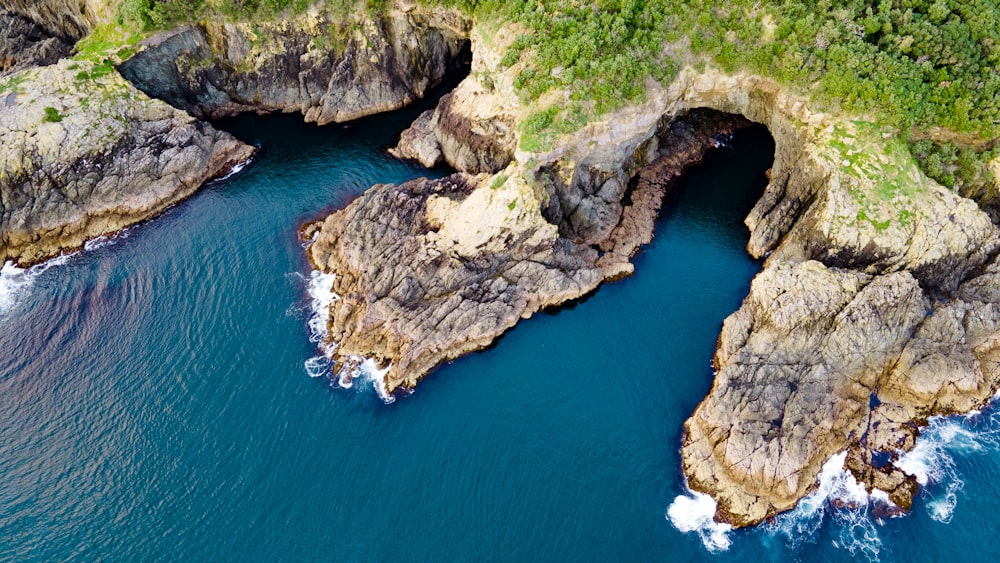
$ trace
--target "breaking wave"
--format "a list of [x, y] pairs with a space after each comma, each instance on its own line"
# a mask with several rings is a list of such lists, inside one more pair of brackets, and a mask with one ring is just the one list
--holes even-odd
[[731, 544], [730, 534], [732, 526], [714, 521], [717, 503], [710, 495], [693, 491], [685, 495], [679, 495], [670, 505], [667, 512], [667, 518], [679, 531], [687, 533], [696, 532], [706, 549], [711, 552], [727, 551]]
[[28, 268], [19, 268], [13, 262], [7, 261], [0, 269], [0, 316], [4, 315], [16, 307], [19, 300], [19, 296], [30, 290], [36, 279], [44, 272], [54, 266], [65, 264], [71, 255], [61, 255], [42, 263]]
[[[816, 490], [802, 499], [794, 509], [779, 515], [739, 538], [754, 538], [774, 548], [775, 541], [793, 550], [804, 544], [815, 544], [822, 538], [856, 558], [879, 560], [890, 547], [883, 537], [884, 516], [894, 511], [872, 510], [878, 506], [894, 508], [886, 493], [876, 490], [869, 494], [844, 467], [846, 451], [832, 457], [822, 468]], [[902, 471], [915, 477], [921, 486], [911, 510], [925, 511], [930, 518], [942, 524], [949, 524], [960, 502], [964, 485], [958, 461], [971, 456], [983, 455], [1000, 450], [1000, 411], [992, 404], [984, 411], [961, 416], [931, 418], [919, 437], [913, 450], [900, 456], [894, 463]], [[708, 495], [690, 492], [676, 498], [668, 509], [667, 517], [679, 531], [698, 534], [708, 552], [724, 551], [731, 546], [731, 528], [713, 520], [716, 504]]]
[[129, 236], [128, 228], [111, 235], [99, 236], [85, 242], [81, 250], [65, 253], [28, 268], [20, 268], [10, 261], [5, 262], [0, 269], [0, 317], [17, 307], [20, 296], [24, 295], [33, 286], [36, 279], [43, 273], [52, 267], [64, 265], [73, 257], [83, 252], [91, 252], [104, 247], [109, 246]]
[[349, 356], [341, 359], [339, 368], [334, 361], [337, 345], [330, 337], [328, 329], [330, 318], [330, 306], [341, 298], [333, 292], [335, 274], [325, 274], [315, 270], [311, 272], [307, 287], [311, 300], [310, 304], [311, 314], [308, 323], [310, 331], [310, 340], [318, 345], [320, 354], [305, 361], [304, 367], [310, 377], [328, 376], [332, 383], [344, 389], [372, 390], [387, 404], [394, 402], [395, 398], [386, 391], [385, 376], [390, 366], [380, 367], [373, 359], [356, 356]]

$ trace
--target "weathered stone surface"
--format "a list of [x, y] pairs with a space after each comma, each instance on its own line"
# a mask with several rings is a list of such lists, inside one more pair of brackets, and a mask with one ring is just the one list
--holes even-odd
[[494, 96], [484, 90], [474, 77], [465, 79], [454, 92], [444, 95], [434, 111], [420, 116], [412, 126], [402, 134], [399, 146], [392, 151], [397, 157], [417, 160], [426, 166], [430, 167], [446, 162], [456, 170], [472, 173], [486, 172], [493, 173], [500, 171], [512, 160], [517, 140], [515, 133], [516, 127], [513, 116], [504, 113]]
[[321, 6], [313, 6], [306, 13], [283, 20], [237, 23], [214, 20], [152, 36], [141, 43], [141, 51], [119, 66], [119, 71], [144, 92], [198, 117], [215, 118], [246, 112], [301, 112], [307, 121], [319, 123], [341, 122], [403, 107], [439, 83], [461, 58], [470, 22], [451, 10], [430, 10], [400, 1], [375, 20], [360, 13], [349, 20], [329, 15]]
[[862, 483], [888, 492], [895, 504], [908, 509], [916, 484], [892, 465], [874, 464], [874, 456], [881, 452], [893, 458], [912, 448], [919, 429], [929, 416], [966, 412], [978, 408], [993, 396], [1000, 382], [1000, 307], [987, 301], [931, 301], [908, 271], [871, 276], [852, 270], [829, 269], [814, 260], [799, 263], [773, 262], [752, 282], [751, 291], [740, 310], [725, 321], [716, 358], [718, 372], [711, 391], [687, 422], [682, 457], [692, 488], [712, 494], [719, 502], [721, 516], [737, 525], [752, 524], [791, 507], [814, 486], [822, 464], [833, 455], [849, 448], [848, 466]]
[[445, 163], [459, 171], [469, 173], [498, 172], [506, 167], [513, 159], [519, 140], [517, 125], [520, 103], [513, 91], [512, 85], [517, 73], [516, 69], [503, 67], [500, 63], [503, 52], [516, 35], [504, 27], [485, 38], [479, 28], [472, 28], [469, 36], [474, 54], [470, 73], [454, 91], [442, 97], [437, 106], [432, 112], [422, 115], [401, 135], [400, 144], [389, 152], [399, 157], [419, 161], [427, 167]]
[[711, 391], [685, 425], [686, 435], [682, 453], [684, 469], [693, 489], [712, 493], [729, 521], [738, 525], [752, 524], [792, 506], [815, 485], [821, 467], [831, 456], [846, 449], [863, 430], [873, 389], [888, 371], [925, 315], [927, 302], [914, 278], [906, 272], [870, 277], [856, 272], [829, 269], [817, 262], [809, 261], [795, 265], [777, 264], [758, 275], [742, 308], [725, 322], [716, 359], [718, 371]]
[[596, 251], [559, 238], [555, 228], [542, 219], [532, 192], [519, 178], [508, 178], [501, 186], [487, 183], [489, 177], [457, 175], [438, 181], [418, 180], [399, 185], [375, 186], [346, 208], [305, 231], [317, 234], [308, 254], [318, 269], [336, 274], [334, 290], [341, 298], [331, 306], [330, 334], [340, 356], [361, 355], [392, 362], [384, 383], [388, 392], [413, 385], [439, 362], [485, 347], [505, 330], [544, 307], [558, 304], [592, 291], [603, 278], [601, 270], [594, 266]]
[[[676, 118], [701, 107], [739, 115], [768, 127], [776, 142], [775, 161], [763, 196], [745, 220], [750, 230], [749, 253], [768, 258], [742, 307], [725, 322], [715, 360], [719, 371], [711, 391], [687, 423], [682, 458], [691, 486], [718, 499], [721, 516], [738, 525], [749, 525], [791, 507], [814, 487], [821, 467], [832, 455], [848, 450], [847, 465], [867, 487], [884, 489], [897, 507], [908, 508], [917, 483], [885, 460], [911, 448], [927, 416], [967, 411], [985, 403], [997, 389], [1000, 369], [997, 349], [1000, 239], [988, 216], [973, 202], [947, 191], [922, 175], [903, 144], [876, 126], [812, 111], [806, 102], [773, 82], [756, 76], [684, 69], [668, 88], [650, 85], [647, 103], [626, 108], [559, 141], [545, 153], [514, 152], [514, 159], [494, 181], [525, 177], [545, 218], [569, 249], [597, 248], [596, 263], [606, 280], [631, 272], [627, 257], [648, 235], [663, 192], [660, 181], [679, 170], [661, 158], [678, 146]], [[442, 160], [467, 170], [496, 170], [482, 159], [492, 149], [477, 142], [477, 124], [513, 116], [515, 124], [526, 115], [509, 93], [507, 73], [476, 72], [440, 108], [421, 117], [403, 138], [396, 154], [438, 165]], [[404, 323], [356, 308], [366, 295], [380, 295], [374, 282], [356, 277], [341, 289], [357, 293], [350, 306], [338, 305], [342, 319], [368, 317], [367, 332], [402, 338]], [[506, 260], [517, 260], [516, 237], [482, 234], [461, 247], [468, 253], [479, 247], [502, 249]], [[408, 273], [416, 283], [401, 318], [417, 318], [436, 307], [420, 301], [432, 273]], [[405, 252], [370, 256], [379, 269], [394, 270], [419, 254]], [[442, 232], [469, 221], [435, 212], [428, 204], [428, 224]], [[413, 384], [422, 373], [406, 378], [405, 369], [432, 364], [394, 363], [391, 387]], [[391, 346], [366, 344], [348, 351], [394, 359]], [[456, 342], [424, 328], [421, 337], [445, 348]], [[345, 258], [335, 258], [319, 268], [340, 273]], [[448, 115], [455, 147], [441, 142]], [[351, 240], [353, 232], [335, 225], [337, 240]], [[533, 288], [538, 281], [521, 279], [522, 287]], [[334, 328], [334, 340], [348, 332]]]
[[13, 72], [34, 66], [42, 66], [54, 63], [71, 52], [72, 45], [60, 38], [51, 36], [41, 27], [24, 17], [10, 12], [0, 6], [0, 75]]
[[13, 260], [25, 265], [56, 255], [62, 250], [79, 247], [89, 238], [110, 233], [151, 217], [195, 191], [204, 182], [252, 155], [252, 148], [159, 101], [151, 100], [115, 73], [96, 78], [91, 77], [92, 63], [64, 60], [53, 66], [21, 71], [0, 96], [0, 261]]
[[608, 179], [595, 195], [608, 203], [616, 202], [620, 204], [617, 222], [598, 245], [603, 254], [597, 261], [608, 279], [631, 274], [635, 271], [631, 259], [642, 245], [651, 242], [657, 217], [664, 198], [673, 182], [679, 178], [687, 167], [700, 163], [705, 155], [719, 144], [718, 139], [736, 129], [751, 126], [750, 122], [739, 116], [711, 111], [694, 110], [671, 122], [665, 131], [657, 137], [655, 161], [641, 169], [631, 182], [632, 188], [620, 185], [618, 179]]

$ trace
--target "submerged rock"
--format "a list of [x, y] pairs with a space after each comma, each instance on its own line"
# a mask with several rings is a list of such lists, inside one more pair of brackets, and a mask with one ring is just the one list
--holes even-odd
[[87, 239], [108, 234], [155, 215], [196, 191], [205, 181], [227, 172], [232, 166], [251, 157], [252, 148], [162, 102], [149, 99], [111, 69], [83, 61], [64, 60], [53, 66], [21, 71], [0, 84], [0, 262], [11, 260], [27, 265], [59, 254], [62, 250], [80, 247]]

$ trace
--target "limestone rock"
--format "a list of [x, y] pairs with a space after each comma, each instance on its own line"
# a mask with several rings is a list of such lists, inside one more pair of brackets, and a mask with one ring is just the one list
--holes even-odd
[[112, 232], [149, 218], [194, 192], [204, 182], [251, 156], [252, 148], [156, 100], [152, 101], [115, 73], [99, 76], [90, 62], [64, 60], [53, 66], [22, 71], [8, 78], [7, 91], [0, 93], [0, 262], [11, 259], [25, 265], [56, 255], [62, 250], [80, 247], [87, 239]]
[[[540, 198], [549, 196], [540, 186], [525, 181], [533, 175], [513, 164], [495, 176], [458, 174], [441, 181], [416, 181], [397, 186], [375, 186], [348, 207], [305, 229], [316, 236], [309, 253], [316, 268], [336, 275], [333, 291], [342, 297], [331, 305], [330, 335], [342, 360], [352, 356], [374, 357], [391, 365], [385, 380], [387, 391], [412, 386], [439, 362], [484, 347], [517, 322], [538, 310], [589, 294], [602, 280], [631, 273], [630, 259], [639, 245], [651, 239], [657, 210], [671, 181], [689, 164], [698, 161], [715, 146], [714, 135], [746, 123], [731, 116], [696, 114], [672, 122], [649, 157], [658, 163], [644, 172], [645, 186], [634, 191], [638, 195], [609, 219], [598, 249], [561, 235], [560, 229], [543, 215]], [[626, 186], [609, 181], [605, 189], [607, 200], [621, 200]]]
[[398, 146], [390, 151], [397, 157], [416, 160], [429, 167], [445, 163], [459, 171], [468, 173], [499, 172], [513, 160], [519, 140], [517, 125], [520, 102], [514, 94], [512, 85], [516, 75], [515, 68], [502, 68], [500, 61], [504, 50], [514, 36], [513, 31], [502, 28], [490, 37], [483, 37], [481, 29], [473, 28], [469, 34], [474, 54], [470, 73], [455, 90], [442, 97], [434, 111], [420, 116], [409, 129], [402, 134]]
[[926, 301], [915, 279], [905, 272], [873, 277], [850, 271], [832, 270], [815, 261], [775, 265], [756, 277], [742, 309], [724, 324], [716, 361], [719, 370], [709, 394], [685, 425], [686, 433], [682, 454], [683, 466], [693, 489], [712, 493], [729, 521], [737, 525], [751, 524], [794, 506], [814, 485], [823, 464], [834, 454], [844, 451], [865, 425], [871, 392], [887, 371], [925, 315]]
[[0, 7], [13, 14], [19, 15], [43, 29], [47, 36], [58, 38], [71, 45], [91, 32], [99, 21], [104, 21], [111, 16], [111, 4], [105, 0], [0, 0]]

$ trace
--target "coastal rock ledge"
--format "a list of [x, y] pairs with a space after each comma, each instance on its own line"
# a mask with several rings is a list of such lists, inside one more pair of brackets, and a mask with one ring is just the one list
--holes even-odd
[[55, 65], [27, 69], [0, 79], [0, 263], [10, 260], [25, 266], [82, 246], [89, 239], [114, 232], [151, 217], [195, 192], [205, 181], [225, 173], [252, 155], [253, 148], [162, 102], [148, 98], [113, 71], [97, 67], [93, 62], [64, 59]]

